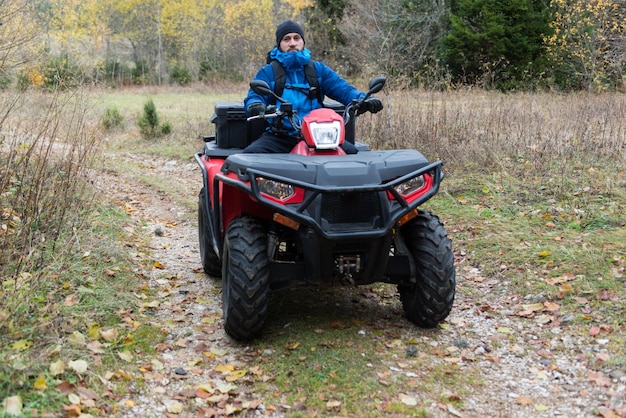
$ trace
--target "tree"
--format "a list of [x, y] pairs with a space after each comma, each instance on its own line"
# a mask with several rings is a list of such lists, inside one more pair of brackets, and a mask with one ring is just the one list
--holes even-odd
[[614, 88], [623, 84], [623, 77], [626, 71], [626, 4], [614, 1], [600, 0], [551, 0], [553, 15], [552, 25], [553, 35], [546, 37], [546, 45], [549, 56], [554, 64], [558, 84], [564, 87], [601, 90], [607, 88]]
[[[33, 41], [39, 36], [39, 32], [32, 18], [33, 14], [33, 7], [25, 0], [0, 0], [0, 85], [4, 85], [8, 84], [15, 72], [26, 63], [31, 62], [39, 52]], [[38, 73], [34, 73], [29, 75], [38, 77]]]
[[515, 87], [524, 80], [526, 73], [535, 69], [541, 57], [542, 40], [550, 31], [548, 24], [548, 9], [541, 1], [531, 0], [456, 0], [451, 5], [449, 31], [443, 39], [441, 53], [442, 57], [457, 82], [495, 86], [501, 88]]

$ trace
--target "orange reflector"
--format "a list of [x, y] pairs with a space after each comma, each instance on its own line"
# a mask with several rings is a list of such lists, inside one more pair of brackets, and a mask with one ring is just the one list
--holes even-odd
[[397, 221], [398, 226], [401, 226], [408, 222], [412, 219], [416, 217], [419, 213], [418, 209], [414, 209], [401, 218], [400, 218], [398, 222]]
[[299, 226], [299, 223], [283, 215], [278, 213], [274, 213], [273, 218], [274, 221], [285, 226], [295, 230], [298, 230]]

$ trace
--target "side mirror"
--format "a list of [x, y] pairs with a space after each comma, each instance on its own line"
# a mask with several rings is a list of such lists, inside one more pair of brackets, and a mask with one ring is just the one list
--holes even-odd
[[278, 102], [284, 103], [284, 100], [276, 95], [273, 90], [271, 90], [269, 86], [265, 81], [261, 80], [252, 80], [250, 83], [250, 88], [256, 93], [260, 95], [267, 96], [271, 96], [275, 98]]
[[386, 81], [386, 77], [382, 76], [378, 76], [371, 80], [369, 84], [369, 95], [374, 94], [380, 91], [385, 85]]

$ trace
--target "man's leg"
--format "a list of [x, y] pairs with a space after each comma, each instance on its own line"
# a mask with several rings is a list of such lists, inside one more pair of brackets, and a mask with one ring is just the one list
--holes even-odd
[[279, 137], [269, 132], [264, 132], [258, 139], [254, 141], [243, 150], [244, 153], [289, 153], [294, 146], [294, 142]]

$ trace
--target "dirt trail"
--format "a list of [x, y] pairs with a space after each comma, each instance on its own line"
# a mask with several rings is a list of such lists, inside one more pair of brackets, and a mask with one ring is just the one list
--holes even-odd
[[[455, 408], [449, 403], [434, 403], [426, 407], [431, 417], [558, 417], [617, 416], [625, 412], [626, 368], [607, 368], [603, 371], [590, 370], [585, 356], [590, 353], [599, 357], [608, 350], [607, 339], [567, 335], [568, 318], [549, 322], [517, 316], [519, 305], [544, 302], [541, 294], [525, 300], [509, 293], [506, 280], [484, 280], [479, 270], [464, 265], [462, 254], [459, 258], [457, 299], [451, 315], [442, 330], [417, 332], [419, 354], [432, 357], [432, 365], [444, 362], [457, 364], [461, 373], [474, 373], [478, 383], [470, 394], [461, 399], [462, 407]], [[158, 292], [159, 307], [147, 311], [153, 323], [167, 332], [167, 340], [158, 348], [158, 357], [144, 367], [145, 386], [134, 386], [120, 403], [118, 417], [177, 416], [223, 416], [241, 407], [240, 416], [289, 416], [288, 406], [266, 405], [254, 395], [254, 385], [238, 382], [235, 389], [215, 368], [218, 364], [229, 364], [241, 369], [254, 370], [256, 349], [234, 342], [225, 335], [221, 321], [220, 282], [202, 273], [198, 249], [195, 211], [176, 204], [172, 198], [145, 185], [135, 178], [104, 172], [99, 183], [101, 188], [137, 220], [144, 223], [152, 238], [150, 246], [153, 259], [163, 267], [144, 272], [148, 287]], [[138, 155], [109, 155], [113, 159], [125, 159], [142, 168], [144, 173], [175, 185], [187, 199], [195, 199], [201, 183], [201, 174], [194, 162], [167, 161]], [[418, 379], [426, 371], [409, 369], [404, 363], [388, 359], [386, 372]], [[455, 388], [442, 388], [440, 399], [453, 396]], [[396, 308], [389, 321], [401, 320], [401, 310]], [[202, 385], [209, 391], [203, 392], [196, 389]]]

